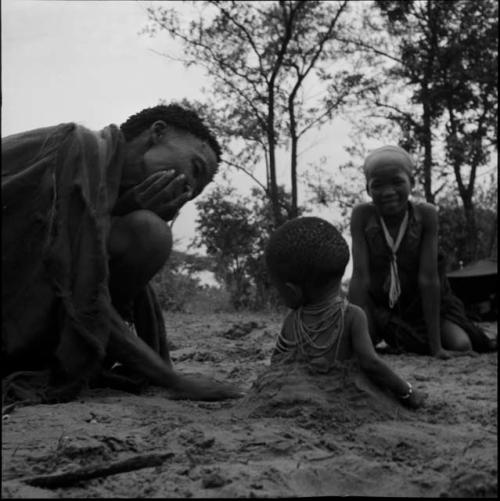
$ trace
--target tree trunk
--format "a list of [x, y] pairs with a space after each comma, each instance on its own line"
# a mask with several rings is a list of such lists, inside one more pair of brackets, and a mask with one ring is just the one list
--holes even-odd
[[429, 83], [434, 79], [434, 62], [438, 48], [437, 29], [435, 14], [433, 1], [427, 0], [425, 9], [429, 20], [428, 59], [424, 69], [422, 85], [423, 124], [422, 139], [424, 147], [424, 193], [427, 202], [431, 203], [435, 202], [432, 190], [432, 166], [433, 162], [432, 153], [432, 104], [429, 89]]
[[291, 196], [292, 194], [291, 211], [290, 215], [293, 219], [298, 216], [298, 198], [297, 175], [297, 158], [298, 140], [296, 128], [295, 112], [294, 108], [293, 97], [291, 101], [289, 101], [290, 132], [291, 142]]
[[490, 239], [489, 246], [488, 245], [489, 252], [488, 256], [491, 258], [496, 258], [498, 250], [497, 239], [498, 218], [498, 214], [496, 214], [494, 223], [491, 230], [491, 235]]
[[466, 263], [469, 263], [473, 261], [477, 258], [478, 245], [477, 236], [477, 227], [475, 217], [474, 205], [470, 197], [466, 197], [466, 199], [463, 199], [464, 207], [464, 211], [466, 223], [466, 232], [467, 236], [465, 249]]
[[276, 147], [275, 143], [274, 120], [274, 89], [270, 85], [269, 92], [267, 130], [267, 135], [269, 147], [269, 171], [270, 185], [269, 190], [271, 199], [271, 203], [274, 222], [277, 227], [281, 224], [281, 216], [279, 204], [276, 170], [276, 164], [275, 151]]
[[462, 175], [461, 170], [463, 163], [463, 149], [460, 142], [458, 132], [458, 128], [453, 107], [451, 102], [448, 102], [448, 108], [450, 129], [448, 141], [448, 155], [452, 162], [453, 167], [458, 187], [458, 191], [462, 201], [464, 211], [466, 230], [466, 239], [465, 258], [467, 263], [472, 262], [477, 256], [478, 245], [477, 240], [478, 236], [475, 215], [473, 199], [473, 190], [476, 166], [473, 164], [468, 186], [465, 185]]
[[423, 167], [424, 171], [424, 192], [426, 201], [430, 203], [435, 203], [434, 196], [432, 189], [432, 179], [431, 175], [432, 171], [432, 128], [427, 83], [424, 83], [422, 91], [423, 119], [423, 123], [422, 140], [424, 148], [424, 163]]

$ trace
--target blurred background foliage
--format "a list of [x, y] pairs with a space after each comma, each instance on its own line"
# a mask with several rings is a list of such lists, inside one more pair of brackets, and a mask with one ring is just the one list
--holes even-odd
[[[143, 32], [152, 36], [164, 35], [181, 42], [183, 53], [171, 56], [187, 65], [203, 67], [211, 83], [202, 102], [182, 102], [203, 116], [224, 146], [221, 167], [245, 173], [252, 188], [246, 197], [236, 191], [229, 180], [209, 187], [197, 201], [196, 237], [192, 243], [193, 254], [176, 253], [154, 281], [164, 308], [185, 311], [193, 301], [202, 304], [204, 295], [220, 302], [220, 308], [274, 308], [279, 303], [264, 268], [263, 250], [270, 233], [285, 221], [302, 214], [319, 214], [337, 225], [349, 241], [349, 218], [353, 205], [367, 199], [360, 166], [368, 150], [381, 144], [398, 144], [411, 152], [417, 163], [415, 198], [435, 204], [439, 208], [440, 246], [446, 255], [449, 270], [497, 253], [497, 196], [498, 6], [495, 0], [461, 0], [289, 1], [224, 1], [170, 2], [148, 8], [149, 21]], [[322, 158], [306, 166], [300, 155], [321, 126], [340, 116], [352, 126], [352, 143], [345, 147], [350, 160], [342, 165], [330, 165]], [[194, 256], [203, 248], [206, 257]]]

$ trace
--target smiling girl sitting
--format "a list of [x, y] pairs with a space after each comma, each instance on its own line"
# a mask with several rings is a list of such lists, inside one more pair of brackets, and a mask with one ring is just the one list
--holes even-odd
[[360, 204], [353, 208], [351, 223], [353, 272], [349, 290], [349, 299], [364, 309], [368, 317], [370, 334], [375, 345], [382, 339], [390, 346], [399, 350], [431, 355], [444, 359], [456, 354], [474, 350], [480, 352], [489, 351], [494, 348], [493, 344], [483, 332], [465, 316], [463, 303], [453, 294], [446, 278], [443, 259], [438, 259], [438, 215], [435, 206], [429, 203], [416, 203], [409, 200], [414, 183], [414, 162], [410, 155], [402, 148], [395, 146], [385, 146], [375, 150], [366, 158], [363, 168], [366, 179], [366, 188], [373, 202]]

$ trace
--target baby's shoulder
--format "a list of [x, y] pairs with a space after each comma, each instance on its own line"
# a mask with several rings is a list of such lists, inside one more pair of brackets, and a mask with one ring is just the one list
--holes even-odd
[[366, 321], [366, 315], [363, 309], [357, 305], [354, 304], [347, 301], [346, 304], [344, 318], [344, 323], [346, 331], [350, 332], [353, 327], [357, 326], [361, 322]]

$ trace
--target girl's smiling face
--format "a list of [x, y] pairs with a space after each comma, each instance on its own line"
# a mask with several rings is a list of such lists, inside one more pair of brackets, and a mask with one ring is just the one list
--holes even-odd
[[389, 216], [400, 214], [406, 210], [408, 199], [413, 185], [413, 181], [406, 170], [400, 166], [393, 164], [383, 164], [373, 169], [367, 181], [367, 190], [375, 205], [382, 215]]

